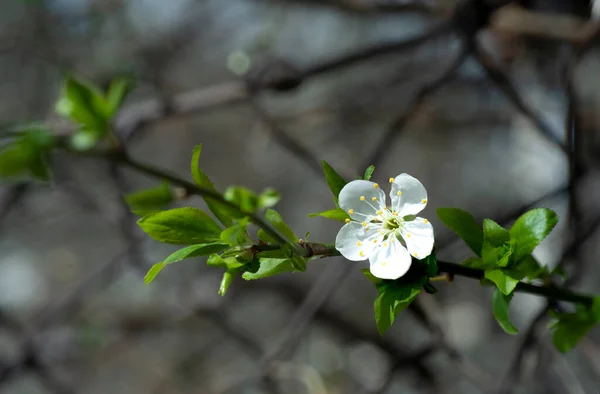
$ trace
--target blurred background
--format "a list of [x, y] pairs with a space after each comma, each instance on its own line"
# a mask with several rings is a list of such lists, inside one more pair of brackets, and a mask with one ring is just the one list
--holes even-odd
[[[536, 1], [364, 0], [0, 0], [0, 125], [5, 126], [40, 120], [64, 129], [53, 112], [64, 73], [73, 72], [105, 86], [115, 76], [130, 75], [139, 83], [116, 120], [115, 126], [133, 157], [190, 178], [189, 163], [193, 146], [203, 143], [201, 166], [220, 190], [238, 184], [257, 191], [273, 186], [284, 196], [277, 208], [298, 234], [309, 232], [312, 241], [333, 242], [340, 224], [306, 215], [334, 207], [318, 163], [324, 158], [348, 178], [359, 176], [370, 163], [376, 165], [374, 179], [382, 183], [404, 171], [419, 178], [429, 191], [429, 204], [423, 215], [434, 223], [439, 258], [455, 262], [470, 256], [468, 249], [435, 218], [435, 208], [453, 205], [509, 226], [523, 211], [537, 205], [555, 209], [562, 221], [534, 255], [550, 267], [561, 265], [570, 274], [566, 284], [580, 291], [600, 293], [598, 175], [600, 82], [596, 32], [589, 1], [541, 0]], [[597, 328], [566, 356], [556, 353], [548, 336], [545, 299], [518, 293], [510, 307], [513, 320], [520, 330], [518, 337], [505, 334], [492, 318], [490, 289], [464, 277], [439, 286], [437, 296], [423, 294], [382, 338], [377, 333], [372, 311], [376, 291], [358, 270], [366, 265], [337, 258], [312, 261], [307, 272], [248, 282], [236, 278], [225, 298], [217, 295], [221, 272], [207, 267], [202, 259], [191, 259], [166, 268], [150, 286], [142, 282], [147, 269], [176, 249], [143, 235], [122, 199], [124, 193], [155, 185], [156, 181], [96, 159], [54, 156], [55, 181], [52, 187], [33, 183], [3, 184], [0, 202], [0, 394], [109, 393], [113, 394], [262, 393], [598, 393], [600, 382], [600, 333]], [[178, 204], [202, 207], [200, 199], [190, 198]]]

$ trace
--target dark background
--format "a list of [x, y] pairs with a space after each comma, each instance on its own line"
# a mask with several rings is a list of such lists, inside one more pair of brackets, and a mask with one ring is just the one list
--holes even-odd
[[[277, 208], [298, 234], [309, 232], [312, 241], [333, 242], [340, 224], [306, 215], [333, 207], [331, 196], [318, 167], [323, 158], [349, 178], [359, 176], [369, 163], [377, 166], [373, 179], [382, 183], [403, 171], [419, 178], [429, 191], [429, 204], [423, 215], [434, 223], [439, 258], [457, 262], [469, 256], [469, 250], [435, 218], [435, 207], [455, 206], [508, 225], [528, 206], [544, 206], [556, 210], [562, 221], [534, 255], [551, 268], [561, 263], [571, 276], [568, 285], [585, 292], [600, 292], [598, 226], [598, 72], [600, 63], [587, 1], [522, 1], [528, 12], [489, 18], [496, 2], [470, 1], [456, 7], [453, 1], [292, 0], [1, 0], [0, 5], [0, 124], [5, 126], [42, 119], [59, 131], [69, 128], [52, 114], [64, 72], [73, 71], [102, 85], [125, 73], [139, 81], [115, 124], [133, 157], [188, 177], [192, 147], [203, 143], [201, 165], [221, 191], [233, 183], [257, 190], [274, 186], [284, 198]], [[600, 333], [597, 329], [565, 356], [553, 349], [543, 313], [546, 300], [523, 294], [516, 295], [510, 309], [520, 336], [507, 336], [493, 320], [490, 290], [469, 279], [457, 278], [434, 296], [422, 295], [383, 338], [376, 333], [372, 307], [377, 292], [358, 270], [365, 265], [332, 258], [311, 262], [307, 272], [253, 282], [235, 281], [225, 298], [217, 295], [221, 275], [198, 258], [167, 267], [150, 286], [142, 282], [146, 270], [174, 250], [141, 234], [120, 196], [157, 182], [98, 160], [56, 155], [54, 187], [31, 184], [3, 185], [0, 200], [0, 394], [87, 393], [135, 394], [236, 393], [597, 393], [600, 382]], [[195, 197], [179, 204], [203, 207]]]

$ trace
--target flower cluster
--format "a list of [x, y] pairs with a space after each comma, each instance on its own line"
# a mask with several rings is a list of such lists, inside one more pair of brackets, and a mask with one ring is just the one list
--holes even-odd
[[431, 254], [434, 242], [434, 234], [432, 225], [427, 219], [415, 216], [425, 208], [427, 203], [427, 194], [423, 185], [413, 177], [404, 173], [389, 179], [391, 186], [391, 206], [386, 206], [386, 196], [377, 183], [364, 180], [356, 180], [346, 184], [339, 194], [339, 206], [348, 213], [351, 219], [346, 219], [346, 223], [339, 232], [336, 239], [336, 248], [347, 260], [358, 261], [369, 259], [371, 272], [374, 276], [384, 279], [396, 279], [404, 275], [411, 266], [412, 256], [420, 260]]

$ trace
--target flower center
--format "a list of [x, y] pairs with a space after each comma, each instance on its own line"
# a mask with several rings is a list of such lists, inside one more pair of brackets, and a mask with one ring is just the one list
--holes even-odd
[[384, 222], [383, 227], [387, 230], [391, 231], [399, 228], [401, 226], [396, 218], [391, 218]]

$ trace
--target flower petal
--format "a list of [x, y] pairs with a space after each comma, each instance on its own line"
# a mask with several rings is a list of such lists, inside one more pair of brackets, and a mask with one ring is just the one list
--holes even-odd
[[361, 180], [356, 180], [350, 182], [344, 186], [339, 195], [339, 204], [341, 208], [349, 214], [351, 218], [360, 222], [364, 221], [368, 222], [378, 216], [376, 212], [385, 209], [385, 193], [380, 189], [378, 184], [369, 181]]
[[400, 217], [408, 215], [414, 215], [422, 211], [425, 207], [427, 203], [427, 193], [423, 185], [415, 178], [407, 174], [403, 173], [394, 178], [390, 194], [392, 205], [392, 210], [398, 212]]
[[370, 259], [370, 270], [373, 275], [382, 279], [396, 279], [404, 275], [410, 268], [412, 259], [405, 247], [394, 237], [391, 238], [383, 242], [375, 251]]
[[434, 232], [431, 223], [427, 220], [418, 216], [413, 221], [403, 222], [402, 227], [401, 234], [407, 246], [409, 253], [413, 256], [421, 260], [431, 254], [434, 243]]
[[360, 261], [365, 260], [371, 256], [376, 248], [383, 240], [383, 234], [377, 231], [383, 228], [381, 223], [370, 223], [367, 227], [363, 227], [359, 222], [350, 222], [343, 226], [338, 233], [336, 239], [335, 247], [346, 259], [354, 261]]

